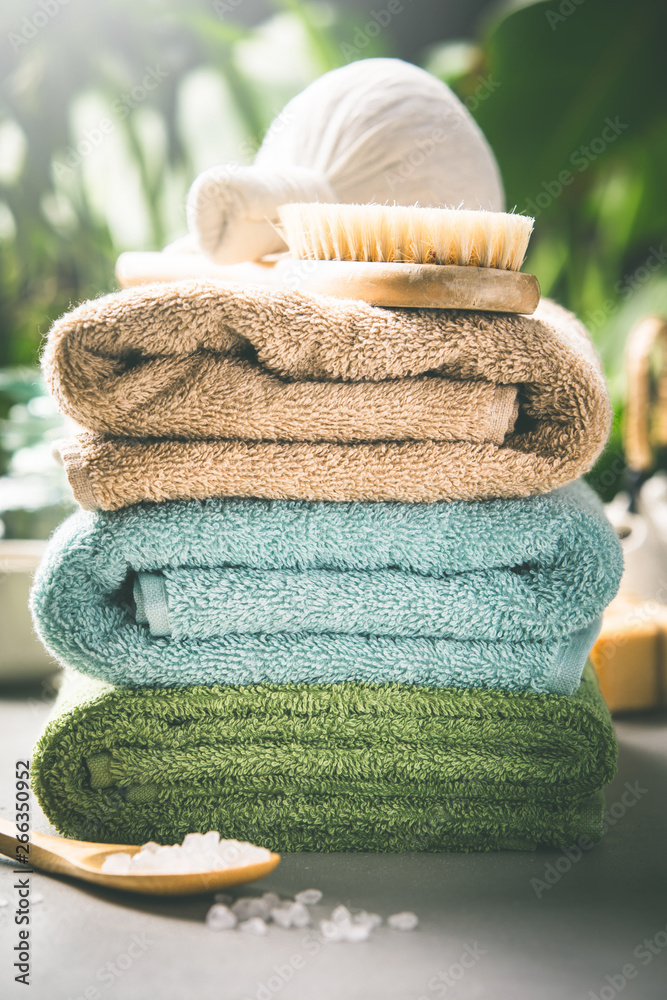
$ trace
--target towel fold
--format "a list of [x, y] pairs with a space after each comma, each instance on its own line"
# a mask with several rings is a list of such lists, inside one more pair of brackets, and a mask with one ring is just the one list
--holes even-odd
[[76, 512], [56, 533], [35, 579], [31, 602], [37, 631], [50, 652], [65, 664], [108, 681], [128, 686], [372, 681], [441, 686], [473, 686], [571, 693], [576, 689], [602, 613], [616, 591], [622, 566], [619, 542], [594, 493], [580, 481], [546, 496], [523, 499], [423, 504], [218, 500], [142, 504], [111, 513]]
[[82, 305], [58, 321], [51, 330], [43, 360], [44, 373], [60, 408], [87, 431], [61, 450], [75, 496], [84, 507], [114, 509], [140, 501], [235, 496], [319, 500], [383, 500], [422, 501], [522, 496], [545, 492], [577, 477], [591, 466], [606, 440], [610, 419], [609, 403], [599, 363], [584, 329], [571, 314], [544, 300], [533, 317], [446, 310], [379, 309], [361, 302], [274, 289], [191, 281], [126, 290]]
[[131, 843], [180, 841], [187, 832], [217, 829], [224, 836], [250, 840], [276, 850], [376, 850], [380, 851], [520, 849], [571, 844], [583, 835], [596, 839], [602, 835], [603, 788], [615, 771], [616, 747], [611, 720], [589, 665], [573, 697], [349, 683], [331, 686], [269, 685], [175, 689], [119, 689], [74, 673], [68, 675], [55, 710], [33, 754], [33, 788], [48, 819], [65, 835], [85, 839]]

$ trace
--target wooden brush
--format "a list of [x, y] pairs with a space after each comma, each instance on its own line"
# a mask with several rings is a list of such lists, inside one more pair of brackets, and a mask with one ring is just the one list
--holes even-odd
[[366, 204], [288, 203], [278, 209], [282, 235], [291, 252], [276, 265], [275, 280], [290, 287], [343, 298], [358, 298], [378, 306], [465, 309], [532, 314], [541, 300], [537, 277], [520, 272], [533, 226], [534, 219], [516, 214], [479, 211]]

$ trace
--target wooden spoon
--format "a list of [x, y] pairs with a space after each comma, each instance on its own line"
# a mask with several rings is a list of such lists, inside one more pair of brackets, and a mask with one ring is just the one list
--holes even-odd
[[[104, 873], [100, 870], [105, 858], [114, 853], [123, 852], [133, 855], [140, 850], [139, 846], [87, 842], [46, 835], [29, 831], [29, 853], [22, 852], [19, 856], [26, 857], [27, 863], [17, 862], [16, 868], [35, 868], [44, 871], [68, 876], [115, 889], [154, 895], [180, 895], [212, 892], [222, 888], [263, 878], [276, 868], [281, 859], [279, 854], [272, 853], [267, 861], [255, 864], [196, 873], [159, 874], [131, 873], [125, 875]], [[15, 824], [0, 818], [0, 852], [16, 861], [17, 842]]]

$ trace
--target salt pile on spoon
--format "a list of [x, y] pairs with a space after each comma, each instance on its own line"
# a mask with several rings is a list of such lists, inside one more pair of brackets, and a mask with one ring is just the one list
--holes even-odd
[[152, 842], [145, 843], [135, 855], [124, 852], [114, 853], [105, 858], [101, 869], [103, 873], [119, 875], [144, 874], [175, 874], [204, 872], [241, 867], [266, 862], [271, 858], [271, 852], [266, 849], [249, 843], [222, 839], [216, 831], [205, 833], [188, 833], [182, 844], [162, 845]]

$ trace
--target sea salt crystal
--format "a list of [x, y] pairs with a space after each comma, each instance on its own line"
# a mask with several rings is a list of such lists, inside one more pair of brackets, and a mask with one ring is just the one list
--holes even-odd
[[371, 932], [371, 927], [363, 924], [352, 924], [343, 928], [344, 940], [351, 943], [357, 943], [365, 941], [369, 939]]
[[8, 900], [3, 897], [4, 898], [0, 898], [0, 907], [4, 907], [8, 905]]
[[217, 852], [222, 863], [222, 867], [237, 867], [262, 863], [268, 860], [271, 853], [266, 849], [247, 842], [240, 842], [233, 840], [221, 840]]
[[214, 893], [214, 899], [215, 903], [223, 904], [227, 906], [231, 905], [233, 901], [233, 897], [228, 893], [220, 892]]
[[242, 897], [235, 901], [231, 908], [239, 921], [246, 921], [252, 918], [259, 918], [265, 921], [269, 916], [271, 911], [266, 901], [261, 897]]
[[334, 908], [331, 915], [331, 920], [338, 925], [344, 925], [352, 922], [352, 915], [350, 911], [346, 906], [341, 904]]
[[38, 904], [44, 901], [44, 896], [40, 893], [32, 893], [30, 899], [31, 904]]
[[203, 847], [204, 835], [200, 833], [193, 832], [186, 835], [181, 846], [184, 851], [189, 854], [198, 852]]
[[310, 924], [310, 915], [307, 909], [302, 903], [296, 902], [293, 903], [287, 902], [271, 910], [271, 917], [275, 923], [286, 929], [292, 927], [299, 928], [304, 927]]
[[280, 906], [272, 908], [270, 915], [274, 923], [285, 929], [291, 928], [291, 910], [289, 904], [281, 904]]
[[[206, 834], [196, 833], [187, 834], [182, 844], [162, 845], [152, 842], [143, 845], [131, 860], [130, 873], [180, 874], [224, 870], [228, 868], [249, 865], [267, 861], [271, 853], [264, 848], [245, 842], [239, 842], [235, 840], [221, 840], [217, 831], [210, 831]], [[120, 862], [114, 862], [108, 867], [109, 859], [106, 859], [102, 868], [105, 873], [128, 874], [128, 869]], [[109, 857], [118, 857], [123, 855], [116, 854]]]
[[261, 917], [253, 917], [249, 919], [241, 922], [238, 924], [238, 929], [243, 932], [259, 936], [265, 936], [268, 932], [268, 928], [266, 923]]
[[315, 889], [306, 889], [296, 894], [294, 898], [296, 902], [309, 906], [319, 903], [322, 898], [322, 891]]
[[216, 831], [208, 831], [203, 837], [202, 844], [205, 850], [217, 851], [220, 843], [220, 834]]
[[221, 840], [217, 848], [217, 854], [224, 867], [232, 867], [242, 863], [249, 863], [242, 859], [250, 852], [244, 851], [244, 845], [234, 840], [225, 841]]
[[[174, 847], [165, 845], [158, 848], [158, 850], [153, 853], [153, 857], [157, 866], [161, 868], [164, 863], [169, 863], [174, 855], [173, 848]], [[141, 854], [140, 850], [139, 854]]]
[[405, 931], [412, 931], [417, 927], [419, 922], [418, 917], [414, 913], [407, 911], [403, 911], [390, 916], [387, 921], [389, 927], [396, 930]]
[[150, 854], [154, 853], [162, 846], [155, 842], [151, 841], [142, 845], [140, 849], [140, 853], [145, 853]]
[[322, 920], [319, 925], [322, 936], [327, 942], [339, 942], [344, 940], [345, 928], [331, 920]]
[[364, 910], [361, 910], [353, 915], [352, 919], [353, 924], [368, 927], [370, 931], [371, 931], [380, 926], [383, 921], [381, 916], [375, 913], [370, 913]]
[[152, 851], [145, 852], [141, 850], [133, 856], [131, 862], [131, 867], [133, 871], [144, 872], [153, 872], [158, 870], [161, 866], [161, 862], [156, 857], [156, 852]]
[[213, 931], [218, 931], [229, 930], [235, 928], [237, 924], [237, 917], [228, 906], [221, 904], [214, 904], [208, 911], [206, 917], [206, 923], [208, 928]]
[[102, 865], [101, 871], [108, 874], [123, 875], [128, 874], [130, 870], [131, 857], [128, 853], [120, 852], [108, 855], [105, 859]]
[[306, 906], [300, 901], [296, 901], [291, 905], [292, 920], [292, 924], [294, 927], [301, 928], [309, 925], [311, 921], [310, 914]]
[[271, 892], [263, 892], [262, 898], [266, 903], [270, 911], [277, 907], [281, 906], [281, 900], [279, 896], [275, 893]]
[[273, 907], [270, 912], [270, 917], [272, 921], [282, 928], [287, 929], [291, 926], [291, 913], [289, 908], [289, 904], [282, 904], [279, 906]]

